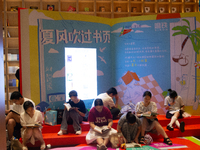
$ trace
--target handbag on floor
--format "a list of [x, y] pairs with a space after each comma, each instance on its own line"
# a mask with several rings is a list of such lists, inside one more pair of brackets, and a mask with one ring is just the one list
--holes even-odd
[[122, 133], [115, 133], [111, 135], [110, 136], [110, 141], [112, 145], [112, 148], [117, 148], [121, 147], [121, 144], [125, 143], [126, 140], [125, 139]]

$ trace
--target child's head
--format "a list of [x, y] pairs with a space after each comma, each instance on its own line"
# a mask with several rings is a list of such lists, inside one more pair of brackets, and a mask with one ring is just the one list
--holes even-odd
[[23, 107], [26, 113], [31, 116], [32, 115], [34, 114], [34, 106], [32, 102], [30, 101], [26, 101], [25, 103], [24, 101]]
[[110, 88], [110, 89], [105, 92], [112, 97], [112, 98], [118, 94], [116, 89], [113, 87]]
[[174, 90], [168, 89], [169, 93], [169, 97], [174, 100], [175, 100], [177, 96], [177, 92]]
[[16, 91], [15, 91], [11, 94], [10, 99], [11, 101], [12, 99], [13, 103], [14, 103], [18, 105], [20, 105], [22, 98], [23, 98], [20, 92]]
[[96, 100], [95, 98], [94, 105], [95, 107], [98, 112], [101, 112], [103, 108], [103, 103], [102, 99], [98, 98]]
[[150, 103], [150, 102], [152, 95], [150, 91], [146, 91], [143, 93], [143, 97], [144, 103]]
[[75, 90], [73, 90], [69, 92], [69, 96], [72, 101], [75, 99], [77, 99], [78, 94], [77, 93]]
[[130, 112], [129, 111], [126, 115], [126, 118], [129, 124], [133, 125], [136, 121], [136, 118], [134, 114]]

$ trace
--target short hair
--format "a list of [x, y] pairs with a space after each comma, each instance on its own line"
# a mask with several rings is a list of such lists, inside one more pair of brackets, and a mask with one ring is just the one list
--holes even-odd
[[32, 102], [30, 101], [25, 101], [23, 105], [24, 110], [26, 111], [28, 108], [33, 107], [34, 109], [34, 106]]
[[69, 97], [76, 96], [78, 96], [77, 92], [74, 90], [73, 90], [69, 92]]
[[143, 97], [148, 96], [149, 96], [151, 99], [152, 95], [150, 91], [146, 91], [143, 93]]
[[103, 102], [102, 99], [98, 98], [96, 100], [95, 98], [94, 105], [97, 106], [103, 106]]
[[15, 91], [11, 94], [10, 99], [10, 100], [14, 100], [13, 99], [19, 100], [20, 96], [22, 99], [23, 97], [19, 91]]
[[170, 98], [175, 99], [173, 98], [177, 97], [177, 92], [174, 90], [168, 89]]
[[129, 124], [130, 122], [132, 124], [136, 122], [136, 118], [134, 114], [130, 112], [129, 111], [126, 115], [126, 118]]
[[110, 89], [105, 92], [109, 95], [110, 94], [117, 95], [118, 94], [116, 89], [113, 87], [110, 88]]

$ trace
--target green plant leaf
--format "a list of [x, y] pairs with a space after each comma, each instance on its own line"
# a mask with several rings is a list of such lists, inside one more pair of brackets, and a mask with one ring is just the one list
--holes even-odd
[[[190, 39], [192, 43], [194, 50], [197, 54], [199, 54], [200, 44], [200, 39], [195, 37], [196, 36], [192, 34], [190, 37]], [[195, 40], [196, 38], [196, 42]]]
[[182, 19], [182, 21], [185, 21], [188, 25], [189, 30], [190, 28], [190, 22], [186, 19]]
[[189, 35], [189, 31], [186, 29], [189, 27], [183, 26], [175, 26], [177, 27], [173, 27], [172, 30], [180, 30], [183, 34], [188, 35]]

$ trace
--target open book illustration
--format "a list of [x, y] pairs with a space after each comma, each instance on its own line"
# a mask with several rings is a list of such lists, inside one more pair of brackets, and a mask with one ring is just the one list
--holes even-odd
[[62, 104], [66, 107], [67, 111], [69, 111], [71, 107], [72, 106], [68, 103], [67, 103]]
[[100, 128], [101, 127], [95, 126], [94, 130], [99, 133], [103, 134], [109, 132], [111, 130], [106, 126], [104, 126]]
[[41, 125], [36, 123], [37, 124], [27, 124], [26, 127], [36, 128], [43, 127]]
[[136, 143], [132, 142], [133, 143], [126, 143], [125, 147], [126, 145], [126, 148], [141, 147], [142, 147], [141, 144]]
[[144, 114], [141, 116], [149, 117], [158, 115], [158, 113], [151, 112], [151, 114]]

